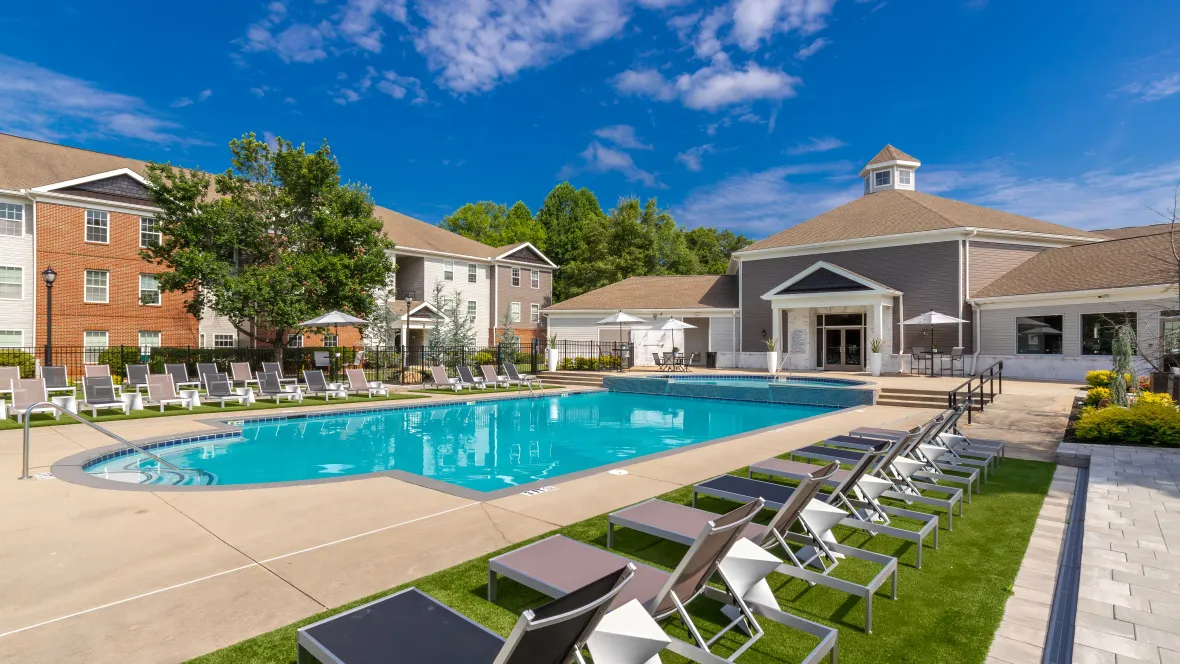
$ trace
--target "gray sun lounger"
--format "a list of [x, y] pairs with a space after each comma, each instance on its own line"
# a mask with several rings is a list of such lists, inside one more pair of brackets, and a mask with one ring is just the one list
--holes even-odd
[[[937, 445], [947, 451], [931, 464], [940, 470], [959, 472], [967, 472], [972, 468], [979, 468], [984, 482], [988, 481], [989, 471], [994, 472], [1002, 451], [991, 450], [955, 443], [963, 437], [954, 433], [957, 422], [971, 402], [968, 402], [948, 411], [949, 414], [942, 424], [939, 434], [926, 441], [932, 445]], [[900, 435], [897, 430], [862, 427], [851, 431], [852, 436], [882, 439], [895, 439]]]
[[470, 368], [465, 365], [458, 365], [456, 368], [462, 382], [479, 389], [486, 389], [487, 385], [485, 380], [481, 377], [474, 376]]
[[133, 388], [137, 393], [142, 388], [147, 388], [150, 372], [149, 368], [147, 364], [127, 364], [125, 367], [125, 377], [124, 386]]
[[233, 385], [229, 377], [223, 373], [205, 374], [206, 386], [206, 394], [204, 398], [207, 400], [218, 400], [224, 409], [226, 401], [233, 401], [245, 405], [247, 402], [248, 396], [244, 394], [237, 394], [234, 390]]
[[259, 387], [258, 396], [261, 398], [275, 398], [276, 405], [283, 399], [302, 401], [302, 394], [297, 388], [292, 391], [286, 391], [283, 387], [277, 374], [264, 372], [257, 375], [259, 382]]
[[221, 373], [216, 364], [214, 363], [197, 363], [197, 369], [198, 375], [203, 387], [207, 388], [206, 375]]
[[117, 409], [123, 411], [124, 415], [129, 415], [130, 409], [130, 404], [120, 399], [116, 394], [114, 385], [110, 376], [83, 377], [83, 394], [84, 398], [83, 407], [91, 409], [92, 417], [97, 417], [98, 409]]
[[165, 373], [172, 376], [174, 387], [179, 390], [182, 389], [199, 389], [200, 385], [200, 381], [190, 379], [188, 372], [187, 365], [182, 363], [176, 364], [164, 364]]
[[[672, 637], [668, 649], [693, 661], [721, 664], [735, 660], [766, 634], [757, 617], [765, 618], [820, 639], [819, 643], [803, 661], [808, 664], [818, 662], [831, 653], [832, 661], [836, 660], [838, 632], [832, 628], [782, 612], [763, 576], [759, 580], [725, 565], [726, 556], [739, 552], [748, 562], [755, 551], [762, 561], [778, 561], [764, 573], [769, 575], [780, 561], [742, 537], [745, 529], [764, 504], [759, 498], [727, 514], [716, 516], [703, 527], [674, 571], [670, 573], [561, 535], [557, 535], [489, 559], [489, 600], [495, 600], [498, 576], [503, 576], [551, 597], [560, 597], [608, 571], [631, 563], [636, 565], [635, 578], [615, 600], [614, 607], [636, 598], [658, 623], [677, 616], [691, 635], [691, 642]], [[686, 606], [701, 596], [724, 603], [723, 611], [732, 621], [707, 641], [702, 635]], [[709, 649], [716, 639], [740, 626], [749, 637], [727, 660]], [[723, 588], [712, 587], [708, 582], [716, 574]], [[743, 588], [737, 591], [733, 580], [742, 576]]]
[[191, 411], [193, 407], [191, 399], [179, 396], [176, 392], [172, 376], [167, 374], [151, 375], [147, 377], [148, 400], [153, 405], [158, 405], [160, 412], [164, 412], [166, 406], [176, 404], [186, 407]]
[[[812, 586], [817, 584], [857, 596], [865, 600], [865, 631], [871, 634], [873, 597], [880, 587], [891, 580], [891, 599], [897, 599], [898, 567], [896, 558], [824, 540], [819, 534], [844, 517], [843, 511], [814, 499], [824, 482], [839, 470], [839, 464], [832, 463], [807, 476], [792, 494], [786, 503], [766, 526], [753, 523], [746, 526], [742, 535], [767, 550], [780, 549], [789, 558], [776, 570], [780, 573], [803, 580]], [[701, 509], [654, 499], [609, 514], [607, 547], [613, 547], [615, 526], [630, 528], [657, 537], [687, 545], [692, 544], [702, 527], [718, 515]], [[843, 557], [851, 557], [881, 566], [880, 571], [865, 585], [830, 576]], [[788, 546], [788, 542], [803, 546], [798, 553]], [[803, 532], [791, 532], [796, 523]]]
[[[408, 664], [547, 664], [555, 662], [584, 662], [582, 651], [587, 648], [593, 658], [596, 651], [595, 629], [604, 624], [608, 608], [635, 576], [635, 566], [629, 565], [616, 569], [570, 593], [522, 615], [506, 639], [457, 612], [413, 587], [297, 630], [298, 664], [316, 661], [326, 664], [386, 664], [393, 662]], [[597, 652], [601, 661], [617, 661], [638, 664], [655, 656], [664, 644], [658, 641], [644, 644], [633, 660], [610, 659], [611, 652]], [[634, 622], [636, 618], [649, 620], [640, 609], [610, 617], [606, 622]], [[615, 644], [604, 641], [606, 648]]]
[[280, 384], [298, 384], [298, 379], [284, 377], [281, 364], [277, 362], [261, 362], [262, 372], [269, 373], [277, 374]]
[[463, 389], [464, 385], [460, 379], [447, 377], [445, 366], [440, 365], [429, 366], [431, 382], [437, 390], [445, 387], [449, 388], [453, 391], [457, 392]]
[[43, 366], [41, 370], [43, 379], [45, 380], [46, 390], [51, 396], [55, 392], [67, 392], [72, 396], [76, 395], [76, 387], [69, 385], [67, 369], [65, 366]]
[[517, 384], [530, 386], [535, 385], [543, 390], [543, 385], [540, 378], [529, 374], [523, 374], [518, 371], [514, 363], [506, 362], [503, 365], [508, 377], [508, 380]]
[[511, 383], [508, 377], [498, 375], [493, 365], [480, 365], [481, 372], [486, 385], [509, 387]]
[[[327, 402], [334, 396], [340, 396], [342, 391], [338, 389], [331, 389], [328, 385], [322, 370], [304, 370], [303, 375], [306, 388], [306, 392], [314, 396], [323, 396]], [[347, 393], [345, 391], [344, 399]]]

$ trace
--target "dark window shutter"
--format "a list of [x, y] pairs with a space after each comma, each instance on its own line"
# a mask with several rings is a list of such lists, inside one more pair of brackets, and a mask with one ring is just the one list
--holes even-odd
[[24, 204], [25, 233], [28, 235], [33, 235], [34, 231], [34, 216], [33, 212], [34, 208], [33, 204]]

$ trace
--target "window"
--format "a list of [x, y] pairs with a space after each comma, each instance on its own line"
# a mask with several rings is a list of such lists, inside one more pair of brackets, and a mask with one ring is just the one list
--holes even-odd
[[1061, 355], [1063, 351], [1063, 316], [1057, 315], [1049, 316], [1024, 316], [1016, 318], [1017, 332], [1017, 354], [1038, 354]]
[[888, 170], [874, 172], [874, 186], [878, 187], [890, 185], [891, 181], [891, 172]]
[[84, 331], [84, 363], [94, 364], [99, 362], [102, 351], [108, 347], [108, 332], [104, 331]]
[[540, 289], [540, 272], [536, 270], [530, 270], [530, 282], [531, 288], [536, 289]]
[[521, 284], [521, 272], [520, 268], [513, 267], [511, 270], [511, 285], [518, 288]]
[[1136, 313], [1081, 314], [1082, 343], [1082, 355], [1112, 355], [1112, 345], [1115, 327], [1125, 324], [1134, 329], [1136, 325]]
[[469, 283], [477, 283], [477, 265], [470, 263], [469, 262], [468, 267], [467, 279]]
[[540, 320], [540, 304], [530, 304], [530, 322], [534, 323], [538, 323]]
[[88, 303], [107, 303], [109, 300], [109, 272], [98, 270], [85, 270], [85, 282], [84, 301]]
[[22, 235], [23, 218], [23, 205], [19, 204], [5, 203], [0, 203], [0, 235], [19, 237]]
[[0, 266], [0, 299], [11, 300], [19, 300], [23, 299], [23, 270], [19, 267], [14, 267]]
[[303, 334], [289, 334], [287, 338], [287, 346], [293, 348], [303, 348]]
[[107, 211], [91, 210], [86, 210], [85, 215], [85, 241], [96, 243], [109, 243], [109, 219]]
[[214, 334], [214, 348], [232, 348], [236, 346], [236, 336], [232, 334]]
[[468, 320], [473, 321], [476, 319], [477, 313], [477, 301], [473, 300], [468, 300], [466, 303], [466, 312]]
[[140, 217], [140, 247], [143, 248], [158, 246], [162, 239], [162, 235], [158, 228], [157, 222], [154, 218], [148, 217]]
[[202, 334], [199, 334], [199, 347], [203, 348], [207, 347], [206, 344], [206, 336], [204, 333], [200, 333]]
[[148, 274], [141, 274], [139, 287], [140, 295], [140, 303], [146, 305], [157, 306], [161, 304], [161, 297], [158, 280], [156, 275]]
[[444, 270], [443, 277], [445, 281], [454, 281], [454, 260], [445, 260], [444, 263]]
[[511, 322], [515, 323], [519, 323], [521, 320], [521, 307], [519, 302], [510, 302], [510, 314]]
[[334, 347], [338, 346], [338, 336], [335, 334], [324, 334], [323, 337], [323, 347]]
[[10, 348], [21, 347], [23, 344], [23, 332], [19, 330], [0, 330], [0, 348]]
[[898, 184], [907, 186], [912, 184], [912, 170], [908, 169], [898, 169]]
[[141, 349], [141, 353], [146, 355], [151, 353], [150, 348], [157, 348], [161, 346], [161, 332], [157, 331], [138, 331], [138, 341]]

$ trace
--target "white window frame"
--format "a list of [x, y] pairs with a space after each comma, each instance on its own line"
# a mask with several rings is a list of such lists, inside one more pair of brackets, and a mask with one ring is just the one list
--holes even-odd
[[[139, 244], [140, 248], [148, 248], [152, 246], [158, 246], [162, 241], [162, 233], [158, 230], [157, 221], [153, 217], [143, 216], [140, 219], [140, 235]], [[154, 245], [145, 244], [144, 241], [145, 234], [156, 236]], [[145, 230], [144, 226], [145, 222], [149, 225], [149, 229]]]
[[[84, 330], [83, 335], [84, 363], [89, 364], [94, 364], [98, 363], [101, 353], [109, 348], [109, 331], [95, 330]], [[87, 340], [91, 337], [88, 335], [102, 335], [103, 342], [103, 346], [88, 344]]]
[[323, 347], [339, 347], [339, 339], [337, 334], [327, 333], [322, 336], [322, 343]]
[[530, 271], [530, 287], [534, 289], [540, 289], [540, 271], [534, 269]]
[[454, 281], [454, 270], [455, 262], [452, 260], [443, 260], [443, 281]]
[[206, 348], [206, 333], [199, 333], [199, 348]]
[[529, 304], [530, 316], [530, 323], [540, 323], [540, 305], [536, 303]]
[[521, 323], [521, 302], [510, 302], [510, 317], [512, 323]]
[[17, 344], [10, 346], [0, 344], [0, 348], [21, 348], [24, 346], [23, 339], [23, 330], [0, 330], [0, 336], [9, 334], [13, 334], [17, 335]]
[[[23, 237], [24, 233], [24, 205], [15, 203], [0, 201], [0, 236], [9, 237]], [[12, 223], [15, 223], [16, 233], [9, 233], [3, 229], [10, 228]]]
[[466, 300], [466, 315], [469, 321], [475, 321], [478, 313], [478, 300]]
[[468, 268], [467, 279], [469, 283], [478, 283], [478, 266], [473, 263], [469, 263]]
[[303, 334], [288, 334], [286, 343], [286, 347], [293, 348], [303, 348]]
[[511, 267], [511, 285], [514, 287], [519, 287], [521, 284], [521, 271], [519, 267]]
[[[84, 236], [84, 243], [110, 245], [110, 217], [109, 212], [103, 210], [87, 209], [85, 211]], [[92, 240], [89, 238], [92, 225], [91, 221], [102, 221], [101, 225], [96, 223], [92, 226], [95, 228], [102, 228], [105, 236], [105, 240]]]
[[[232, 348], [236, 347], [237, 337], [233, 334], [215, 333], [213, 336], [213, 348]], [[228, 339], [229, 343], [227, 344], [222, 344], [218, 342]]]
[[898, 169], [898, 184], [900, 185], [911, 186], [913, 182], [912, 177], [913, 172], [912, 169]]
[[[140, 349], [151, 348], [157, 348], [162, 346], [162, 331], [139, 330], [137, 333], [137, 341], [138, 339]], [[155, 343], [145, 343], [144, 334], [152, 335], [156, 335]]]
[[[874, 188], [888, 186], [892, 185], [892, 174], [891, 170], [887, 169], [885, 170], [877, 171], [873, 173], [873, 184]], [[883, 175], [885, 176], [885, 182], [879, 182], [879, 177]]]
[[[143, 306], [162, 306], [162, 294], [159, 287], [158, 275], [147, 273], [141, 273], [139, 276], [139, 304]], [[156, 296], [156, 302], [145, 302], [143, 298], [148, 289], [144, 289], [144, 277], [150, 277], [155, 279], [155, 287], [154, 291]]]
[[19, 266], [5, 265], [0, 265], [0, 271], [15, 270], [19, 279], [18, 283], [20, 290], [20, 295], [14, 298], [4, 297], [0, 297], [0, 300], [19, 301], [24, 299], [23, 267]]
[[[84, 286], [84, 303], [98, 303], [105, 304], [109, 303], [110, 297], [110, 272], [106, 270], [94, 270], [86, 269], [84, 273], [83, 288]], [[104, 299], [100, 300], [89, 299], [89, 289], [91, 286], [88, 282], [91, 273], [105, 275], [105, 282], [103, 286], [104, 292]], [[99, 286], [93, 286], [96, 288]]]

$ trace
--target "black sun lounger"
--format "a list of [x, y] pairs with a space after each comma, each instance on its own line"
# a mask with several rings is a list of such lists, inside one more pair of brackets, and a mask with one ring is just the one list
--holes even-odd
[[[872, 633], [872, 597], [886, 581], [892, 580], [892, 600], [897, 598], [898, 570], [896, 558], [822, 540], [818, 533], [829, 528], [828, 524], [843, 518], [843, 511], [814, 499], [824, 481], [838, 471], [838, 464], [832, 463], [808, 475], [766, 526], [750, 522], [741, 535], [768, 550], [782, 550], [788, 558], [776, 571], [806, 581], [810, 586], [821, 585], [854, 595], [865, 600], [865, 632]], [[607, 547], [613, 548], [615, 526], [624, 527], [686, 545], [691, 545], [706, 524], [719, 516], [714, 513], [675, 503], [652, 499], [609, 514]], [[845, 556], [880, 565], [882, 569], [865, 585], [829, 576]], [[805, 547], [797, 552], [788, 546], [788, 541]], [[797, 522], [803, 533], [792, 532], [792, 528]], [[809, 566], [816, 566], [820, 571], [815, 571]]]
[[297, 659], [299, 664], [309, 664], [314, 661], [330, 664], [387, 664], [391, 662], [410, 664], [527, 664], [581, 660], [581, 651], [606, 614], [608, 607], [634, 575], [634, 566], [623, 566], [546, 605], [524, 613], [507, 639], [472, 621], [415, 588], [408, 589], [299, 629]]

